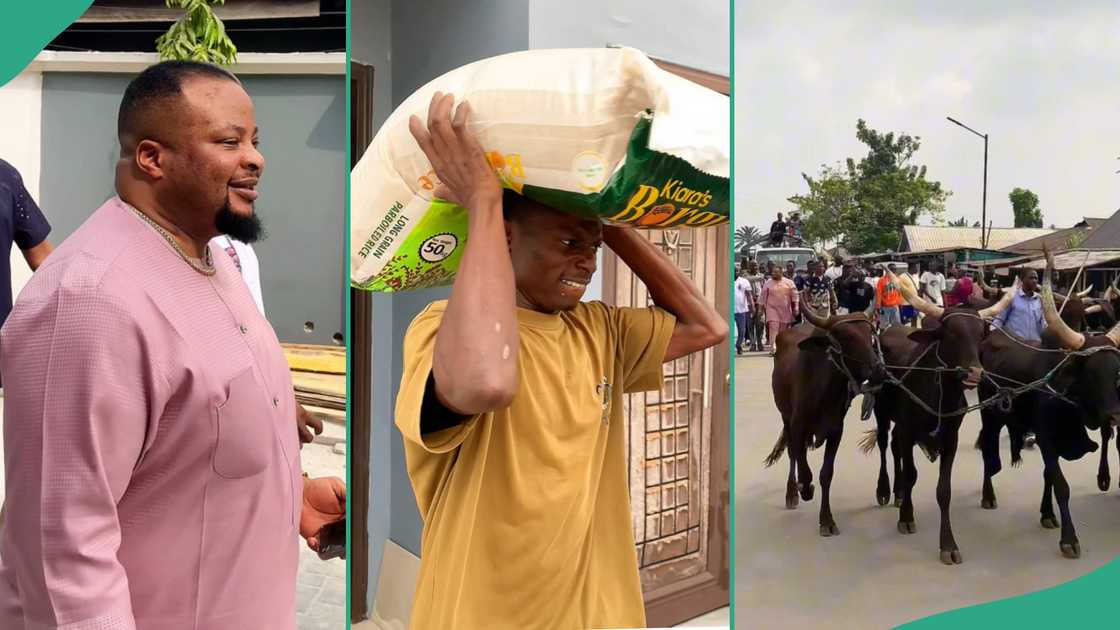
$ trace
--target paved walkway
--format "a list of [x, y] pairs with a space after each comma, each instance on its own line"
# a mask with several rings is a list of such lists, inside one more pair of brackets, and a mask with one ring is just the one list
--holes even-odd
[[[297, 589], [297, 630], [341, 630], [346, 628], [346, 562], [342, 559], [322, 560], [303, 543], [301, 550], [300, 565]], [[313, 443], [302, 447], [301, 458], [303, 468], [311, 477], [336, 476], [345, 479], [345, 455], [338, 453], [328, 445]], [[328, 432], [336, 427], [327, 427]]]

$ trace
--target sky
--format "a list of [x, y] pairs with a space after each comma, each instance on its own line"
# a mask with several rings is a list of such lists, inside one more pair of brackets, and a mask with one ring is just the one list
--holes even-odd
[[867, 152], [855, 137], [857, 119], [863, 117], [873, 129], [921, 136], [915, 163], [927, 165], [927, 177], [953, 192], [946, 203], [945, 220], [966, 216], [970, 225], [981, 218], [984, 140], [946, 120], [948, 115], [989, 136], [987, 216], [997, 227], [1014, 225], [1008, 194], [1015, 187], [1029, 188], [1039, 196], [1045, 226], [1067, 227], [1086, 217], [1107, 217], [1120, 208], [1120, 2], [1088, 1], [1078, 2], [913, 2], [736, 2], [734, 55], [735, 225], [753, 225], [765, 231], [777, 213], [793, 209], [787, 198], [808, 190], [801, 176]]

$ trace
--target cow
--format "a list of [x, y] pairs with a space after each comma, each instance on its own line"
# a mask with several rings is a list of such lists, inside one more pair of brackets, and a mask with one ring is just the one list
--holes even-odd
[[876, 493], [880, 505], [885, 504], [884, 481], [886, 474], [884, 453], [888, 428], [893, 424], [892, 448], [896, 463], [895, 494], [899, 510], [898, 531], [904, 535], [916, 532], [912, 495], [918, 477], [912, 450], [918, 445], [932, 462], [940, 458], [937, 498], [941, 514], [939, 544], [941, 561], [948, 565], [960, 564], [963, 559], [952, 531], [949, 509], [951, 494], [951, 473], [958, 445], [958, 434], [966, 403], [964, 392], [977, 386], [985, 375], [976, 349], [988, 331], [988, 321], [1007, 308], [1014, 292], [1009, 290], [995, 305], [979, 309], [969, 306], [940, 307], [921, 298], [906, 284], [899, 282], [904, 298], [935, 324], [915, 330], [893, 327], [880, 334], [880, 343], [890, 378], [876, 402], [877, 439], [881, 454], [880, 478]]
[[819, 520], [821, 537], [836, 536], [840, 531], [831, 512], [830, 493], [835, 458], [843, 433], [843, 419], [855, 396], [880, 382], [885, 374], [880, 357], [873, 345], [875, 338], [872, 322], [862, 313], [821, 318], [806, 307], [807, 300], [801, 299], [800, 309], [805, 322], [777, 335], [772, 384], [774, 399], [782, 417], [783, 426], [777, 442], [764, 463], [768, 467], [780, 460], [783, 450], [787, 451], [790, 462], [785, 504], [788, 510], [798, 506], [798, 497], [808, 502], [814, 496], [812, 474], [807, 461], [807, 449], [825, 445], [825, 451], [820, 476], [822, 492]]
[[[1120, 424], [1120, 395], [1117, 390], [1120, 373], [1120, 323], [1102, 335], [1085, 334], [1073, 329], [1059, 316], [1055, 303], [1050, 271], [1053, 267], [1053, 256], [1047, 249], [1047, 272], [1044, 276], [1042, 292], [1043, 313], [1047, 324], [1042, 343], [1033, 360], [1042, 364], [1029, 370], [1009, 359], [1004, 364], [1021, 369], [1020, 377], [1056, 369], [1049, 384], [1058, 395], [1038, 395], [1031, 414], [1044, 464], [1044, 487], [1040, 509], [1042, 526], [1049, 529], [1060, 528], [1059, 550], [1065, 558], [1080, 558], [1080, 547], [1069, 509], [1069, 486], [1061, 470], [1059, 458], [1073, 460], [1095, 450], [1097, 445], [1088, 438], [1087, 430]], [[1057, 499], [1061, 522], [1054, 517], [1052, 499]], [[991, 495], [994, 508], [994, 491]]]
[[[1021, 464], [1021, 451], [1034, 445], [1026, 439], [1035, 432], [1030, 415], [1037, 404], [1036, 391], [1027, 391], [1008, 403], [1010, 407], [988, 406], [981, 409], [982, 428], [975, 447], [983, 452], [985, 465], [984, 488], [981, 505], [985, 509], [996, 509], [997, 502], [991, 489], [991, 477], [1002, 469], [998, 448], [999, 435], [1003, 427], [1008, 427], [1013, 467]], [[997, 333], [987, 336], [980, 346], [981, 361], [987, 373], [1006, 377], [1000, 381], [989, 379], [981, 384], [978, 391], [981, 399], [988, 399], [1000, 392], [1001, 387], [1011, 385], [1009, 378], [1024, 384], [1040, 377], [1046, 372], [1037, 372], [1044, 366], [1031, 363], [1031, 351], [1027, 347], [1041, 347], [1039, 342], [1024, 342], [1001, 329]], [[1093, 312], [1084, 292], [1073, 294], [1074, 298], [1055, 292], [1060, 317], [1073, 330], [1082, 330], [1088, 313]]]

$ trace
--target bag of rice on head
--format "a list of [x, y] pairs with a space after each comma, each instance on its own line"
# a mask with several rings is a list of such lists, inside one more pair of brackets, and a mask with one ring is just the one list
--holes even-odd
[[601, 49], [527, 50], [475, 62], [435, 79], [405, 100], [386, 121], [351, 174], [351, 281], [354, 286], [375, 291], [401, 291], [448, 284], [452, 281], [468, 235], [466, 209], [432, 197], [438, 182], [429, 162], [408, 130], [408, 118], [415, 113], [425, 120], [433, 92], [441, 91], [470, 102], [472, 111], [468, 127], [478, 138], [503, 185], [537, 202], [578, 215], [644, 228], [706, 227], [729, 222], [729, 98], [662, 70], [636, 49]]

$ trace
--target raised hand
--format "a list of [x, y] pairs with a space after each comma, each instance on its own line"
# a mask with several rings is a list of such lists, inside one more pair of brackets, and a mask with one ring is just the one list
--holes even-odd
[[440, 182], [435, 191], [436, 196], [453, 202], [470, 210], [476, 210], [501, 201], [502, 187], [478, 140], [465, 126], [471, 113], [470, 104], [464, 101], [454, 108], [454, 95], [436, 92], [430, 102], [426, 125], [419, 117], [414, 115], [410, 118], [409, 127], [411, 133], [430, 162]]

